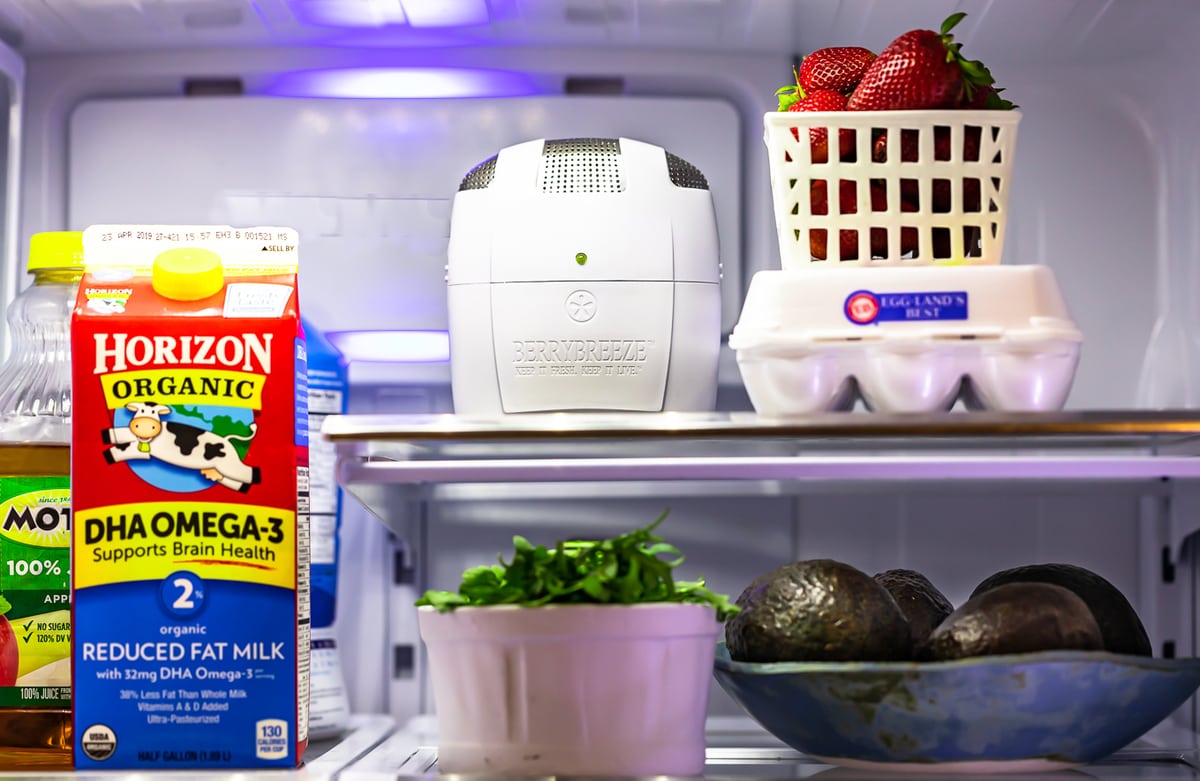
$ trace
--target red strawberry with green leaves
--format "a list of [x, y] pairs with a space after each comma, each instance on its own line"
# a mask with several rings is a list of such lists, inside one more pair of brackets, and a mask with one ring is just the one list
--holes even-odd
[[786, 111], [844, 111], [847, 99], [845, 95], [831, 90], [817, 90], [805, 93], [801, 93], [798, 88], [791, 88], [798, 90], [798, 99], [785, 101], [786, 95], [780, 98], [781, 107], [786, 103], [786, 108], [779, 109]]
[[805, 91], [830, 90], [848, 95], [857, 85], [870, 64], [876, 57], [875, 53], [863, 47], [849, 46], [823, 48], [815, 51], [802, 59], [797, 76], [798, 82]]
[[[833, 90], [819, 89], [810, 92], [801, 87], [797, 73], [797, 84], [779, 89], [776, 93], [779, 97], [779, 111], [800, 112], [835, 112], [844, 111], [846, 106], [846, 96]], [[810, 128], [809, 132], [812, 163], [828, 163], [828, 133], [826, 128]], [[844, 159], [854, 154], [854, 131], [842, 129], [839, 133], [839, 155]], [[794, 137], [799, 141], [799, 128], [793, 127], [791, 131]]]
[[991, 85], [983, 84], [975, 87], [969, 96], [965, 94], [962, 104], [963, 108], [974, 110], [1011, 110], [1017, 106], [1003, 97], [998, 94], [1005, 88], [996, 88]]
[[965, 59], [961, 53], [961, 44], [954, 41], [950, 31], [967, 14], [960, 12], [947, 17], [939, 32], [923, 29], [911, 30], [894, 39], [870, 64], [848, 101], [847, 110], [862, 111], [912, 110], [958, 108], [975, 100], [978, 87], [994, 85], [994, 77], [982, 62]]
[[19, 651], [17, 639], [10, 623], [5, 614], [11, 609], [11, 605], [4, 597], [0, 595], [0, 686], [13, 686], [17, 680], [19, 667]]

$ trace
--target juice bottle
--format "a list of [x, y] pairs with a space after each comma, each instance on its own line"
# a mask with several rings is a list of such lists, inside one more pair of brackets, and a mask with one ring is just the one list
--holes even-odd
[[82, 234], [73, 232], [37, 233], [31, 238], [27, 266], [34, 283], [13, 300], [7, 315], [14, 350], [0, 372], [0, 769], [40, 769], [69, 768], [72, 762], [69, 571], [70, 532], [69, 451], [71, 400], [70, 375], [70, 318], [82, 269]]
[[332, 444], [319, 435], [322, 423], [329, 415], [346, 413], [348, 397], [347, 366], [344, 357], [325, 336], [302, 317], [307, 349], [307, 390], [310, 437], [309, 448], [310, 482], [311, 619], [312, 623], [310, 712], [309, 733], [313, 739], [322, 740], [337, 736], [345, 730], [349, 716], [349, 706], [335, 630], [339, 532], [342, 495], [335, 481], [335, 452]]

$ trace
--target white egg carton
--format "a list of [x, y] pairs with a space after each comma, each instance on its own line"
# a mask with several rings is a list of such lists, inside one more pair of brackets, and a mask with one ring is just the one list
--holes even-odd
[[739, 321], [729, 339], [752, 403], [761, 416], [776, 418], [852, 409], [860, 397], [868, 409], [883, 412], [926, 412], [950, 410], [960, 398], [967, 408], [1003, 411], [1049, 411], [1063, 408], [1074, 379], [1083, 338], [1069, 314], [1052, 271], [1044, 266], [982, 266], [760, 271], [753, 277]]

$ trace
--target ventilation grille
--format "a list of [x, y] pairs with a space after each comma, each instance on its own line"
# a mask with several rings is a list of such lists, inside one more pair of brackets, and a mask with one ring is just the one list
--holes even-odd
[[619, 142], [614, 139], [578, 138], [546, 141], [544, 145], [540, 186], [544, 193], [610, 193], [624, 191], [624, 182], [621, 175]]
[[459, 186], [458, 191], [478, 189], [485, 189], [490, 185], [494, 178], [497, 155], [493, 155], [470, 170], [463, 179]]
[[667, 152], [666, 156], [669, 176], [672, 183], [676, 186], [684, 188], [708, 190], [709, 186], [704, 175], [698, 168], [679, 157]]
[[[545, 193], [587, 193], [620, 192], [626, 188], [621, 175], [619, 141], [614, 139], [578, 138], [545, 141], [543, 150], [540, 186]], [[676, 187], [709, 190], [709, 185], [705, 176], [697, 167], [673, 154], [665, 152], [669, 178]], [[494, 179], [497, 156], [493, 155], [470, 170], [459, 184], [459, 191], [488, 188]]]

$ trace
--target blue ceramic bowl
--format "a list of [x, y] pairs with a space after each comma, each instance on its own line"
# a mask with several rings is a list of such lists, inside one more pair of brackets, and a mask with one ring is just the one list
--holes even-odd
[[796, 750], [828, 763], [861, 768], [1032, 772], [1057, 769], [1097, 761], [1126, 746], [1165, 719], [1200, 687], [1200, 659], [1163, 660], [1098, 652], [1070, 651], [974, 658], [948, 662], [752, 663], [732, 661], [723, 643], [718, 645], [714, 674], [722, 687], [764, 728]]

